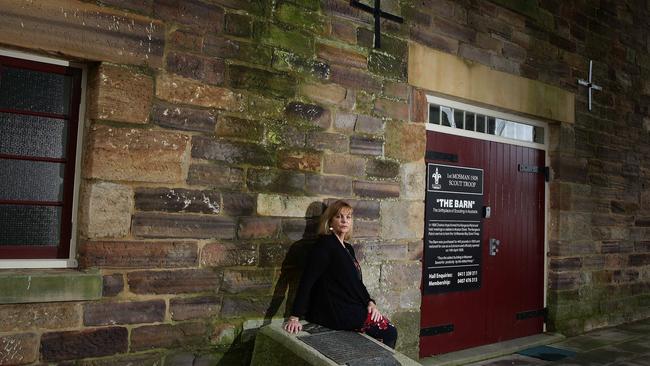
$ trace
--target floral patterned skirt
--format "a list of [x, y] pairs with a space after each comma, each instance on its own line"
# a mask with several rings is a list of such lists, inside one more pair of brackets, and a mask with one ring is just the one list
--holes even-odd
[[382, 315], [379, 320], [375, 321], [374, 322], [371, 318], [371, 313], [368, 313], [368, 314], [363, 326], [358, 330], [359, 332], [364, 333], [369, 329], [372, 327], [375, 327], [381, 330], [385, 330], [391, 325], [390, 320]]
[[397, 336], [397, 329], [391, 324], [389, 319], [383, 316], [378, 320], [374, 322], [371, 318], [371, 314], [368, 314], [363, 326], [357, 331], [361, 333], [365, 333], [370, 336], [382, 342], [388, 346], [394, 349], [396, 344]]

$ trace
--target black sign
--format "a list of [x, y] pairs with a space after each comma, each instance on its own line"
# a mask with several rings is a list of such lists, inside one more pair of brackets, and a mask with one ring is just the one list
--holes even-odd
[[433, 164], [429, 163], [427, 167], [428, 178], [427, 181], [427, 191], [441, 193], [454, 193], [483, 195], [483, 170], [479, 169], [453, 166], [438, 164]]
[[429, 294], [481, 288], [481, 248], [483, 197], [483, 170], [479, 169], [438, 164], [427, 164], [427, 175], [425, 244], [424, 255], [425, 262], [424, 271], [424, 293]]

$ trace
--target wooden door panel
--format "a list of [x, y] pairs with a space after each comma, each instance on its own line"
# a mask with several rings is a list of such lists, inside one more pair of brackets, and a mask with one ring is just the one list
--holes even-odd
[[542, 174], [525, 173], [518, 170], [519, 164], [530, 166], [544, 166], [544, 155], [543, 151], [512, 145], [492, 143], [491, 152], [495, 165], [488, 168], [496, 173], [490, 183], [490, 197], [486, 202], [494, 206], [493, 215], [484, 226], [491, 229], [490, 236], [501, 240], [500, 252], [495, 256], [488, 256], [484, 264], [486, 269], [485, 286], [488, 302], [487, 306], [495, 315], [488, 319], [488, 342], [491, 343], [538, 333], [542, 330], [542, 318], [538, 317], [519, 320], [515, 316], [522, 312], [540, 309], [543, 305], [544, 183]]
[[[421, 337], [421, 351], [428, 350], [428, 354], [421, 353], [422, 357], [434, 354], [446, 353], [456, 350], [485, 344], [487, 334], [485, 318], [485, 292], [481, 289], [469, 291], [453, 292], [437, 295], [423, 295], [421, 308], [429, 310], [421, 312], [421, 328], [427, 328], [450, 324], [454, 325], [454, 332], [432, 336]], [[478, 168], [485, 166], [489, 153], [489, 142], [450, 135], [429, 132], [427, 140], [427, 150], [457, 156], [457, 161], [427, 159], [427, 162]], [[487, 251], [482, 247], [482, 257], [487, 256]], [[485, 241], [485, 234], [480, 240]]]

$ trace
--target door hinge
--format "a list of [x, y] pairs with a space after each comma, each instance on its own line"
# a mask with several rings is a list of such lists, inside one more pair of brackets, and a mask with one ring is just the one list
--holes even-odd
[[444, 324], [446, 325], [434, 326], [436, 327], [422, 328], [420, 331], [420, 336], [432, 336], [447, 333], [453, 332], [454, 330], [454, 325], [452, 324]]
[[540, 173], [544, 175], [544, 178], [546, 182], [550, 182], [550, 168], [547, 166], [542, 167], [538, 166], [531, 166], [523, 164], [518, 164], [518, 171], [520, 172], [531, 173]]
[[521, 320], [538, 317], [542, 317], [544, 318], [544, 322], [546, 323], [548, 318], [548, 307], [547, 309], [546, 307], [542, 309], [532, 310], [517, 313], [516, 318], [517, 320]]

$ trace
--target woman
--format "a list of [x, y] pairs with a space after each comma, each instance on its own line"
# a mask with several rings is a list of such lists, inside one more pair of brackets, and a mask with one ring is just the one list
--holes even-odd
[[349, 240], [352, 230], [352, 207], [344, 201], [339, 200], [330, 205], [321, 216], [318, 230], [319, 238], [308, 258], [294, 302], [292, 314], [285, 326], [286, 331], [293, 334], [301, 331], [300, 317], [305, 317], [308, 321], [336, 330], [351, 330], [363, 332], [381, 341], [392, 348], [396, 347], [397, 329], [381, 314], [362, 281], [361, 269], [351, 245], [344, 240]]

